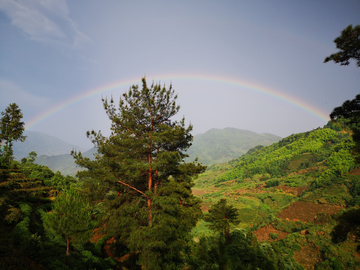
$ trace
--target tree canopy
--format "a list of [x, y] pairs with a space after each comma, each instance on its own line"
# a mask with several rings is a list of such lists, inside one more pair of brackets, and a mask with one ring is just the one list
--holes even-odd
[[90, 233], [93, 228], [91, 222], [91, 217], [92, 213], [90, 204], [86, 201], [80, 192], [75, 189], [70, 189], [65, 192], [60, 193], [56, 198], [53, 204], [52, 211], [47, 213], [43, 214], [44, 227], [51, 236], [60, 237], [67, 243], [66, 255], [70, 256], [70, 241], [75, 242], [87, 242], [90, 238]]
[[359, 94], [352, 100], [346, 100], [342, 105], [333, 109], [332, 114], [331, 112], [330, 117], [332, 120], [337, 119], [341, 117], [344, 117], [345, 119], [349, 119], [354, 122], [357, 122], [360, 115], [360, 94]]
[[204, 217], [205, 221], [209, 222], [208, 227], [212, 230], [224, 233], [225, 238], [228, 243], [229, 240], [230, 232], [230, 228], [231, 224], [237, 225], [239, 223], [237, 209], [234, 207], [228, 204], [226, 199], [220, 199], [217, 203], [212, 206]]
[[339, 52], [332, 54], [324, 59], [324, 64], [330, 61], [334, 61], [336, 63], [340, 63], [340, 65], [349, 65], [350, 60], [355, 60], [359, 68], [360, 66], [360, 25], [355, 26], [349, 25], [342, 31], [340, 36], [335, 39], [334, 42]]
[[16, 103], [12, 103], [6, 108], [4, 112], [1, 112], [0, 127], [0, 145], [4, 144], [4, 148], [0, 151], [5, 154], [4, 156], [8, 160], [13, 154], [12, 150], [13, 142], [16, 141], [24, 141], [26, 137], [22, 135], [25, 129], [25, 123], [21, 121], [23, 115], [20, 109]]
[[169, 89], [153, 83], [149, 88], [144, 77], [141, 91], [137, 85], [131, 86], [129, 91], [120, 99], [118, 109], [112, 100], [103, 99], [104, 108], [111, 122], [111, 135], [107, 138], [100, 133], [93, 131], [86, 133], [98, 149], [95, 160], [83, 157], [81, 153], [73, 153], [77, 164], [88, 169], [78, 173], [79, 178], [84, 181], [85, 185], [91, 192], [92, 201], [101, 203], [104, 213], [103, 218], [107, 231], [124, 243], [128, 248], [133, 256], [139, 257], [138, 262], [145, 269], [179, 269], [183, 266], [181, 254], [185, 244], [185, 239], [201, 214], [200, 201], [192, 195], [193, 178], [205, 170], [205, 166], [195, 162], [185, 163], [186, 151], [191, 145], [192, 137], [191, 132], [192, 126], [185, 127], [185, 120], [176, 121], [172, 119], [180, 109], [176, 102], [177, 96], [170, 85]]

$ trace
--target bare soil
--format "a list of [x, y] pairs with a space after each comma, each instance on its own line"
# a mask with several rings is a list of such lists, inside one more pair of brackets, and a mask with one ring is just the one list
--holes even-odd
[[[258, 240], [259, 241], [276, 241], [284, 239], [288, 234], [288, 233], [283, 232], [276, 229], [270, 224], [266, 226], [255, 231], [255, 233], [254, 233]], [[274, 233], [278, 235], [276, 239], [272, 239], [270, 236], [271, 233]]]
[[360, 168], [357, 168], [355, 169], [348, 174], [352, 175], [360, 175]]
[[318, 249], [308, 245], [302, 247], [300, 250], [295, 252], [294, 257], [295, 261], [300, 264], [307, 270], [312, 270], [316, 269], [316, 265], [320, 262], [322, 261], [320, 255], [321, 255], [319, 250]]
[[279, 218], [291, 220], [296, 221], [308, 222], [312, 222], [316, 220], [318, 213], [324, 213], [332, 215], [341, 211], [344, 208], [340, 206], [335, 206], [323, 204], [318, 204], [307, 202], [297, 201], [281, 212], [278, 216]]
[[192, 191], [193, 195], [197, 196], [202, 195], [210, 192], [208, 191], [207, 191], [199, 189], [192, 188]]
[[308, 187], [304, 186], [305, 187], [291, 187], [283, 185], [284, 186], [278, 187], [286, 193], [295, 195], [296, 196], [301, 196], [301, 195], [304, 191], [308, 190]]

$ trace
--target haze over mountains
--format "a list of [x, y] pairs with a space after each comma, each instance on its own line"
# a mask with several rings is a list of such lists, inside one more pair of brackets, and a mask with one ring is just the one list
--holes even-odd
[[82, 151], [88, 150], [83, 148], [76, 145], [65, 142], [58, 138], [53, 136], [48, 135], [44, 133], [33, 131], [27, 131], [23, 134], [27, 136], [26, 140], [23, 142], [15, 142], [13, 147], [14, 155], [17, 160], [20, 160], [28, 155], [29, 152], [34, 151], [37, 153], [38, 157], [42, 155], [51, 156], [56, 155], [68, 154], [74, 149]]
[[[189, 157], [187, 161], [191, 161], [198, 157], [198, 161], [206, 165], [211, 165], [217, 163], [223, 163], [239, 157], [244, 154], [250, 149], [258, 145], [266, 146], [278, 141], [282, 138], [268, 133], [258, 134], [251, 131], [233, 128], [217, 129], [214, 128], [204, 133], [194, 136], [193, 144], [188, 151]], [[74, 162], [73, 158], [70, 154], [71, 150], [75, 149], [82, 152], [84, 156], [92, 158], [97, 148], [86, 150], [81, 147], [67, 143], [55, 137], [43, 133], [31, 131], [27, 131], [26, 134], [28, 136], [25, 142], [17, 142], [14, 146], [15, 159], [20, 160], [28, 155], [29, 152], [34, 151], [39, 155], [34, 163], [47, 166], [55, 172], [59, 170], [63, 175], [75, 175], [79, 169]]]

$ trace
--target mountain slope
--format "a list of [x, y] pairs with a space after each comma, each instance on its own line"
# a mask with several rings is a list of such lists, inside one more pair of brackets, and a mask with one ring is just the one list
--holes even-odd
[[[48, 167], [54, 171], [54, 172], [59, 171], [64, 175], [68, 175], [75, 176], [75, 175], [80, 169], [74, 162], [74, 161], [73, 157], [69, 154], [65, 154], [61, 155], [57, 155], [51, 156], [44, 155], [40, 156], [36, 159], [35, 163], [40, 165], [44, 165]], [[92, 160], [94, 158], [93, 154], [95, 153], [97, 149], [93, 148], [85, 152], [83, 152], [83, 156], [88, 157]]]
[[27, 131], [23, 134], [28, 136], [24, 142], [15, 142], [13, 147], [14, 155], [17, 160], [21, 160], [22, 158], [27, 156], [29, 152], [34, 151], [36, 152], [38, 156], [42, 155], [46, 155], [50, 156], [55, 155], [70, 154], [71, 150], [75, 149], [83, 151], [83, 148], [63, 141], [53, 136], [48, 135], [40, 132], [31, 131]]
[[[212, 205], [222, 198], [226, 198], [229, 203], [238, 208], [239, 217], [241, 222], [237, 227], [254, 232], [259, 241], [275, 246], [279, 253], [289, 254], [306, 269], [359, 269], [360, 265], [356, 240], [360, 238], [358, 217], [360, 213], [360, 170], [353, 170], [359, 166], [353, 154], [354, 143], [347, 130], [340, 130], [329, 126], [324, 128], [290, 136], [272, 145], [255, 150], [227, 163], [210, 166], [207, 171], [197, 179], [193, 192], [203, 200], [203, 210], [207, 211]], [[199, 235], [209, 233], [205, 226], [205, 222], [200, 222], [194, 233]]]
[[189, 161], [197, 157], [199, 158], [199, 161], [206, 165], [211, 165], [217, 163], [222, 163], [237, 158], [246, 153], [249, 149], [258, 145], [262, 145], [266, 146], [278, 141], [282, 138], [281, 137], [268, 133], [258, 134], [251, 131], [232, 128], [218, 129], [214, 128], [202, 134], [195, 135], [193, 143], [188, 151], [189, 157]]

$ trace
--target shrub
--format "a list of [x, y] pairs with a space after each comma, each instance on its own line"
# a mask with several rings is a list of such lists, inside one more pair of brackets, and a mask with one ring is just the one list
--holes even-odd
[[270, 180], [266, 182], [266, 186], [265, 187], [267, 188], [277, 186], [279, 186], [279, 180], [277, 179], [272, 179], [274, 180]]

